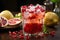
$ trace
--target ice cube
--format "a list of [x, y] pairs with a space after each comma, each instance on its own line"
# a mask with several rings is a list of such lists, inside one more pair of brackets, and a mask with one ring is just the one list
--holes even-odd
[[33, 6], [29, 9], [32, 11], [35, 11], [35, 6]]
[[38, 4], [34, 7], [37, 8], [41, 8], [42, 6]]
[[29, 10], [33, 5], [31, 3], [28, 7]]
[[37, 13], [42, 11], [39, 9], [36, 10]]

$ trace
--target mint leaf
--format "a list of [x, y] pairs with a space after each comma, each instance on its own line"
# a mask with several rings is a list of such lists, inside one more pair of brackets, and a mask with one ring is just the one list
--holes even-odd
[[46, 35], [48, 32], [46, 25], [43, 25], [43, 31]]

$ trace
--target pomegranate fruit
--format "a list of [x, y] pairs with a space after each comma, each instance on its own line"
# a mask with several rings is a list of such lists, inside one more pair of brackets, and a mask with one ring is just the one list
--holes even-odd
[[19, 18], [14, 18], [9, 20], [8, 19], [8, 24], [11, 25], [16, 25], [20, 23], [21, 23], [22, 20]]
[[8, 20], [4, 17], [1, 16], [0, 19], [0, 26], [3, 27], [4, 27], [8, 25]]

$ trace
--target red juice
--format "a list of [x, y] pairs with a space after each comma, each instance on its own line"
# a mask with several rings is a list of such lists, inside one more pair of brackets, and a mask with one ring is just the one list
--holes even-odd
[[34, 34], [35, 33], [43, 31], [42, 30], [42, 24], [38, 23], [26, 23], [24, 27], [24, 31], [27, 33]]

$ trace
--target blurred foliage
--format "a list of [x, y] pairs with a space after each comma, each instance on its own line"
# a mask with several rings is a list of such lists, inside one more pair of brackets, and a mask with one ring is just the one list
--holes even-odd
[[60, 3], [60, 0], [50, 0], [54, 3]]

